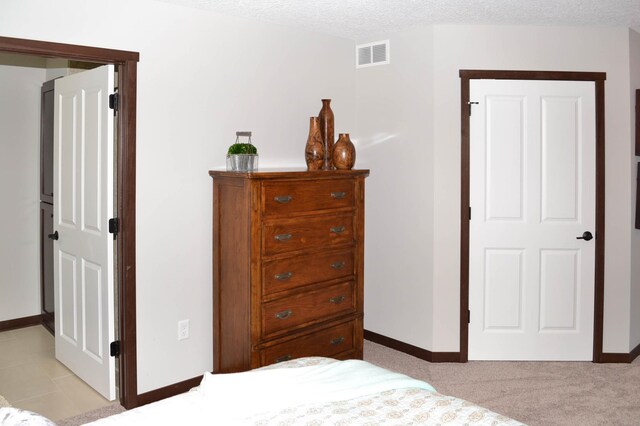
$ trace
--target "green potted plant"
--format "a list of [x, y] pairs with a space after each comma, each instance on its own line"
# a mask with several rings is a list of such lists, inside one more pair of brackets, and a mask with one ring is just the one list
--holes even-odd
[[[229, 147], [227, 154], [227, 170], [236, 171], [253, 171], [258, 169], [258, 154], [257, 149], [251, 142], [251, 131], [238, 131], [236, 134], [236, 142]], [[248, 142], [240, 143], [240, 137], [248, 137]]]

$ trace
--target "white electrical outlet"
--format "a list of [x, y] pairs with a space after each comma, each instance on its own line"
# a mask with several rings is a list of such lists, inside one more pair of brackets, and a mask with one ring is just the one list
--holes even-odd
[[189, 321], [187, 318], [186, 320], [182, 320], [178, 322], [178, 340], [183, 340], [189, 338]]

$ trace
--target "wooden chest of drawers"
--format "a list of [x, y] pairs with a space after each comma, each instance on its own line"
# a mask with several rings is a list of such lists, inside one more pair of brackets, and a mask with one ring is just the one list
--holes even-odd
[[337, 358], [362, 358], [363, 324], [364, 180], [368, 175], [368, 170], [337, 171], [262, 171], [249, 173], [210, 171], [213, 181], [213, 331], [214, 372], [238, 372], [302, 356], [327, 356]]

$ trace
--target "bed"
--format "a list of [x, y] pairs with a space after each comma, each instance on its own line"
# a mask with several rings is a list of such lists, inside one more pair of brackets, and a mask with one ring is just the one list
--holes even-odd
[[439, 394], [428, 384], [359, 360], [338, 361], [330, 358], [311, 357], [289, 361], [243, 373], [213, 375], [206, 372], [200, 386], [182, 394], [90, 423], [96, 426], [158, 424], [280, 425], [415, 425], [448, 424], [489, 425], [523, 425], [521, 423], [461, 399]]

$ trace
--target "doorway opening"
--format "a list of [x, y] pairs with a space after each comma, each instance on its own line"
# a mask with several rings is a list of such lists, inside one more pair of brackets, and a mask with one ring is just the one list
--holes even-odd
[[118, 233], [116, 241], [116, 284], [119, 297], [116, 315], [117, 331], [119, 342], [119, 401], [126, 408], [133, 408], [138, 405], [137, 384], [136, 335], [136, 307], [135, 290], [136, 280], [135, 241], [136, 133], [136, 106], [138, 53], [134, 52], [5, 37], [0, 37], [0, 52], [95, 63], [115, 65], [118, 69], [117, 82], [119, 96], [118, 105], [119, 111], [114, 172], [116, 176], [115, 200], [118, 223]]
[[589, 81], [595, 83], [595, 169], [595, 230], [596, 234], [595, 249], [594, 292], [593, 362], [602, 362], [604, 295], [604, 252], [605, 230], [604, 222], [605, 190], [604, 184], [605, 174], [604, 156], [605, 152], [604, 112], [604, 84], [607, 73], [576, 72], [518, 71], [482, 70], [460, 70], [461, 86], [461, 217], [460, 271], [460, 362], [468, 362], [469, 326], [469, 283], [470, 185], [470, 80], [494, 79], [511, 80]]

